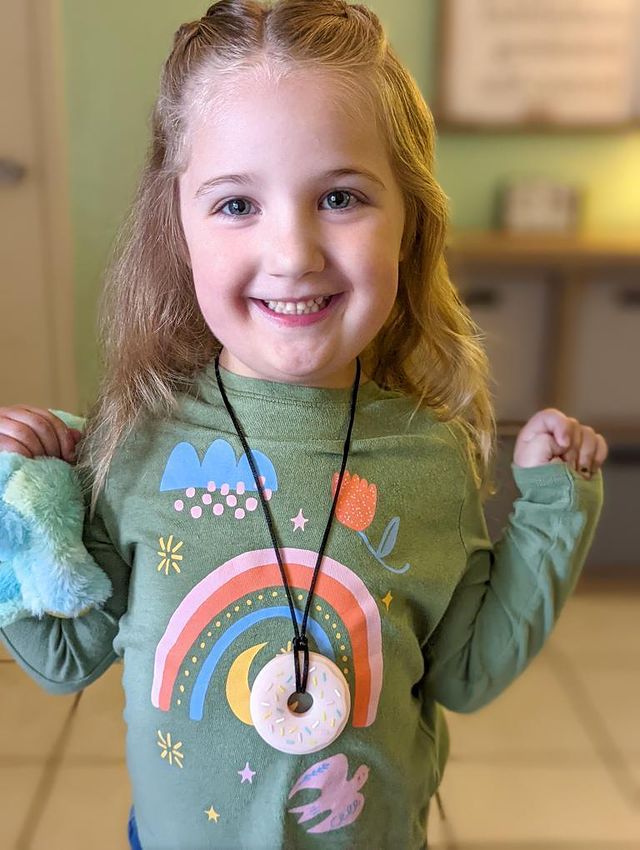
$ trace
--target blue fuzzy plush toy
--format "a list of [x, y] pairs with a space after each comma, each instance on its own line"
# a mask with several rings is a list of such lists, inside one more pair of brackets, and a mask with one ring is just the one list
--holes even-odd
[[[30, 459], [13, 452], [0, 452], [0, 628], [23, 618], [48, 614], [60, 617], [75, 617], [103, 604], [112, 594], [111, 583], [84, 546], [82, 540], [85, 506], [77, 473], [73, 466], [58, 458], [44, 457]], [[52, 411], [70, 427], [82, 429], [84, 420], [62, 411]]]

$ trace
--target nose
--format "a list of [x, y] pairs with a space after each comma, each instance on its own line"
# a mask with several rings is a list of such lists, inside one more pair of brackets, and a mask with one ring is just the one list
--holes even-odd
[[269, 276], [295, 279], [299, 279], [312, 272], [321, 272], [325, 265], [325, 258], [317, 225], [310, 217], [300, 213], [290, 212], [274, 217], [266, 231], [264, 253], [264, 270]]

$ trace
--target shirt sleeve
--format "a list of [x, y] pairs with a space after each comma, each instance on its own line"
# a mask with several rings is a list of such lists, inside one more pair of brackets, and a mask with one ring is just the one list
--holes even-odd
[[118, 631], [119, 621], [127, 606], [130, 566], [114, 545], [108, 527], [108, 512], [101, 496], [92, 520], [86, 515], [82, 541], [97, 563], [109, 576], [114, 592], [101, 609], [92, 609], [82, 616], [66, 619], [48, 615], [22, 619], [0, 630], [4, 643], [17, 662], [39, 685], [52, 694], [64, 694], [82, 690], [106, 671], [117, 657], [112, 644]]
[[603, 498], [602, 472], [598, 471], [591, 480], [585, 480], [564, 463], [552, 463], [530, 468], [511, 467], [520, 493], [501, 538], [493, 546], [489, 538], [479, 492], [468, 474], [460, 517], [460, 535], [466, 558], [466, 568], [445, 612], [426, 645], [423, 693], [454, 712], [472, 712], [493, 700], [521, 673], [544, 645], [580, 575], [599, 519]]

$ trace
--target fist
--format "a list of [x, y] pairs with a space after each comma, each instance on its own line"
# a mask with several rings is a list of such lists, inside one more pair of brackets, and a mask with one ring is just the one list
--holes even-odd
[[608, 453], [608, 446], [602, 435], [595, 432], [593, 428], [583, 425], [574, 418], [568, 417], [559, 410], [548, 408], [534, 414], [521, 430], [517, 438], [514, 453], [514, 465], [521, 467], [531, 467], [556, 462], [565, 462], [588, 480], [603, 465]]
[[75, 462], [75, 447], [83, 432], [70, 428], [58, 417], [49, 411], [25, 405], [9, 407], [0, 407], [0, 451], [11, 451], [29, 458], [40, 456], [58, 457], [69, 463]]

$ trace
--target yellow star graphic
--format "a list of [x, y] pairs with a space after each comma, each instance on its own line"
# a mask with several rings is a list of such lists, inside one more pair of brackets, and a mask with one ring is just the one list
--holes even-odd
[[208, 818], [209, 821], [213, 820], [217, 823], [219, 817], [220, 817], [219, 813], [217, 813], [213, 807], [212, 805], [209, 810], [205, 810], [205, 814], [207, 814]]
[[390, 604], [393, 599], [393, 597], [390, 591], [388, 591], [385, 597], [384, 596], [381, 600], [385, 605], [388, 612]]
[[157, 565], [157, 571], [165, 570], [165, 575], [169, 575], [170, 568], [173, 568], [177, 573], [181, 572], [180, 567], [178, 562], [183, 560], [183, 554], [178, 554], [178, 550], [183, 546], [183, 541], [179, 541], [174, 547], [173, 543], [174, 537], [172, 533], [165, 544], [164, 538], [160, 537], [158, 542], [160, 547], [156, 554], [162, 557], [162, 561]]

